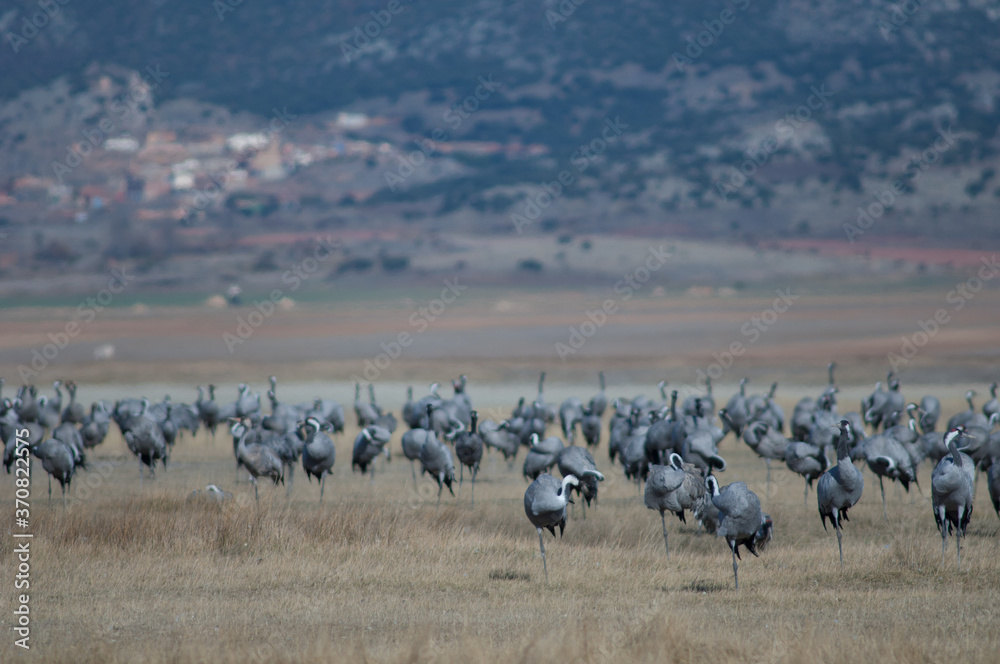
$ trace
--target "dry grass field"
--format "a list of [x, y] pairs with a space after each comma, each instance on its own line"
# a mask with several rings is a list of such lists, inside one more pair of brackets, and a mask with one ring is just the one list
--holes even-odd
[[[546, 536], [550, 583], [545, 585], [536, 535], [523, 513], [522, 454], [511, 471], [498, 454], [485, 457], [472, 510], [467, 480], [458, 499], [446, 494], [436, 507], [436, 486], [424, 478], [415, 488], [396, 436], [391, 464], [379, 463], [374, 482], [349, 470], [354, 428], [338, 440], [338, 459], [322, 505], [299, 467], [290, 499], [283, 488], [261, 485], [259, 508], [245, 474], [236, 475], [229, 435], [190, 437], [178, 443], [168, 469], [140, 486], [138, 469], [115, 430], [92, 458], [93, 470], [78, 477], [68, 509], [56, 498], [46, 505], [46, 476], [36, 463], [32, 490], [31, 651], [12, 647], [13, 538], [0, 537], [0, 568], [6, 584], [0, 661], [38, 662], [212, 662], [597, 662], [996, 662], [1000, 646], [1000, 557], [997, 552], [1000, 524], [981, 481], [959, 570], [952, 545], [943, 564], [930, 506], [930, 467], [919, 472], [924, 495], [888, 488], [889, 523], [884, 523], [876, 479], [865, 469], [866, 490], [844, 531], [844, 569], [838, 565], [835, 533], [822, 530], [813, 492], [804, 507], [802, 481], [777, 464], [767, 493], [763, 462], [730, 436], [719, 447], [730, 464], [721, 481], [746, 480], [773, 518], [776, 538], [761, 558], [745, 557], [740, 567], [741, 589], [734, 591], [730, 553], [724, 541], [670, 518], [671, 559], [665, 557], [658, 514], [644, 507], [635, 487], [608, 463], [605, 440], [595, 456], [606, 477], [598, 505], [582, 520], [578, 506], [561, 540]], [[213, 481], [235, 495], [222, 505], [188, 499], [190, 492]], [[3, 503], [12, 513], [10, 481], [4, 480]], [[781, 402], [788, 413], [798, 393]], [[947, 413], [960, 406], [946, 401]]]
[[[777, 463], [768, 493], [763, 462], [729, 436], [719, 448], [730, 465], [719, 481], [746, 480], [773, 518], [776, 539], [765, 553], [740, 563], [741, 590], [733, 590], [731, 559], [726, 543], [670, 516], [671, 559], [665, 557], [658, 514], [644, 507], [636, 487], [608, 462], [606, 437], [594, 456], [606, 477], [597, 507], [571, 517], [563, 539], [546, 538], [550, 584], [544, 583], [536, 533], [523, 513], [522, 455], [511, 470], [498, 454], [484, 459], [473, 511], [467, 481], [458, 500], [445, 492], [439, 508], [431, 481], [414, 482], [395, 435], [391, 464], [380, 460], [374, 482], [349, 470], [355, 428], [338, 438], [338, 459], [322, 504], [299, 466], [290, 499], [282, 487], [261, 486], [259, 508], [245, 474], [237, 477], [229, 435], [180, 440], [166, 471], [143, 481], [116, 428], [76, 479], [65, 510], [58, 496], [47, 506], [45, 473], [36, 463], [32, 489], [31, 646], [27, 652], [13, 646], [14, 574], [13, 476], [0, 478], [0, 584], [4, 584], [0, 662], [191, 662], [247, 664], [273, 662], [608, 662], [997, 662], [1000, 649], [1000, 524], [981, 481], [959, 570], [951, 546], [943, 565], [930, 505], [930, 467], [919, 472], [923, 495], [888, 487], [889, 523], [884, 523], [876, 479], [865, 469], [866, 490], [844, 532], [845, 566], [839, 568], [835, 534], [822, 529], [813, 492], [803, 506], [802, 481]], [[594, 393], [597, 369], [608, 371], [610, 396], [651, 395], [660, 377], [680, 388], [742, 334], [740, 326], [772, 304], [770, 292], [732, 298], [644, 297], [631, 300], [578, 354], [562, 364], [553, 349], [605, 296], [604, 292], [518, 293], [497, 290], [464, 296], [378, 378], [379, 400], [397, 412], [407, 383], [422, 394], [429, 382], [468, 373], [472, 400], [488, 418], [507, 413], [521, 395], [533, 396], [539, 369], [549, 370], [548, 401]], [[282, 399], [294, 403], [322, 394], [351, 407], [349, 378], [402, 329], [423, 295], [371, 304], [360, 301], [296, 309], [276, 315], [231, 355], [221, 339], [247, 311], [191, 309], [111, 310], [93, 323], [35, 379], [46, 395], [51, 379], [78, 380], [81, 402], [132, 395], [192, 402], [196, 383], [217, 382], [219, 401], [232, 400], [236, 381], [250, 381], [263, 395], [266, 375], [278, 374]], [[886, 356], [942, 305], [953, 281], [922, 289], [805, 294], [718, 382], [716, 396], [721, 405], [745, 374], [754, 393], [780, 379], [779, 400], [788, 414], [801, 395], [818, 395], [828, 359], [838, 359], [841, 411], [852, 410], [887, 370]], [[1000, 292], [991, 287], [975, 297], [901, 370], [906, 397], [938, 394], [948, 415], [966, 407], [960, 395], [997, 379], [996, 313]], [[0, 374], [15, 386], [18, 367], [64, 326], [69, 311], [5, 310], [0, 326]], [[187, 500], [211, 481], [234, 493], [223, 505]], [[117, 346], [113, 362], [93, 361], [90, 351], [103, 342]]]

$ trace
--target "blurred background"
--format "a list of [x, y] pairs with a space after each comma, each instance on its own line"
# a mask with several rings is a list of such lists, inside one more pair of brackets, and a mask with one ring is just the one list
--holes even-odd
[[828, 360], [839, 360], [844, 382], [874, 383], [891, 367], [917, 381], [989, 380], [998, 367], [996, 275], [1000, 70], [1000, 8], [993, 2], [532, 2], [259, 2], [180, 0], [131, 4], [16, 0], [0, 11], [0, 369], [10, 382], [43, 382], [69, 376], [88, 382], [258, 380], [273, 372], [303, 380], [415, 380], [477, 371], [483, 381], [531, 380], [547, 367], [555, 380], [589, 380], [602, 368], [633, 384], [654, 383], [668, 373], [695, 388], [716, 364], [721, 382], [778, 372], [822, 384]]

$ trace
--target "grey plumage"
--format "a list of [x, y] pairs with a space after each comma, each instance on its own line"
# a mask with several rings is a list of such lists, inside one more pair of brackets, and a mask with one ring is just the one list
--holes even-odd
[[51, 503], [51, 481], [53, 477], [59, 481], [62, 492], [64, 507], [66, 506], [66, 489], [70, 486], [78, 464], [76, 463], [73, 449], [64, 442], [56, 439], [51, 438], [31, 448], [31, 453], [42, 462], [43, 468], [49, 476], [49, 503]]
[[581, 505], [584, 520], [586, 517], [586, 506], [597, 500], [599, 483], [604, 480], [603, 474], [598, 471], [593, 457], [589, 450], [583, 447], [573, 445], [564, 448], [557, 453], [556, 463], [562, 476], [566, 477], [571, 475], [578, 478], [579, 482], [575, 487], [577, 493], [583, 497], [584, 501]]
[[856, 468], [851, 461], [848, 443], [851, 437], [852, 424], [846, 418], [839, 423], [840, 434], [837, 440], [837, 465], [827, 471], [820, 477], [817, 487], [818, 508], [824, 528], [826, 530], [826, 519], [830, 520], [836, 530], [841, 563], [843, 567], [841, 521], [848, 521], [848, 510], [859, 501], [863, 492], [864, 483], [861, 471]]
[[664, 513], [670, 512], [676, 515], [682, 523], [686, 523], [685, 511], [693, 509], [706, 492], [700, 474], [692, 464], [685, 465], [679, 454], [673, 453], [670, 457], [670, 465], [651, 465], [644, 493], [644, 503], [647, 508], [657, 510], [660, 514], [666, 553], [669, 559], [669, 547]]
[[256, 501], [259, 505], [259, 496], [257, 482], [258, 477], [268, 477], [276, 486], [279, 482], [284, 483], [283, 464], [278, 454], [272, 448], [260, 443], [247, 444], [247, 439], [251, 429], [249, 420], [243, 420], [233, 425], [232, 432], [234, 436], [239, 436], [236, 451], [237, 465], [241, 466], [249, 472], [254, 488]]
[[955, 531], [957, 561], [960, 567], [960, 540], [965, 534], [973, 509], [975, 465], [971, 457], [959, 451], [957, 445], [960, 439], [966, 436], [965, 428], [961, 425], [949, 430], [945, 436], [945, 442], [951, 453], [942, 458], [932, 473], [932, 504], [935, 521], [942, 537], [942, 565], [944, 562], [948, 533]]
[[884, 483], [883, 479], [887, 478], [901, 483], [908, 493], [910, 482], [916, 483], [917, 477], [911, 457], [904, 447], [894, 438], [887, 433], [873, 435], [865, 440], [863, 448], [866, 462], [870, 470], [878, 476], [882, 497], [884, 517], [888, 522], [885, 498]]
[[992, 504], [999, 518], [1000, 516], [1000, 458], [994, 457], [993, 462], [987, 474], [987, 478], [988, 490]]
[[720, 513], [719, 535], [725, 538], [732, 552], [735, 587], [738, 591], [738, 571], [739, 547], [742, 546], [756, 557], [758, 548], [763, 550], [772, 537], [773, 527], [770, 517], [762, 512], [759, 499], [755, 493], [748, 488], [745, 482], [735, 482], [720, 490], [716, 477], [710, 476], [706, 478], [706, 486], [712, 493], [712, 502]]
[[322, 501], [325, 485], [325, 477], [331, 474], [335, 463], [336, 449], [333, 441], [323, 430], [325, 424], [315, 417], [311, 417], [299, 426], [299, 436], [303, 442], [301, 456], [303, 468], [309, 481], [314, 477], [318, 480], [320, 487], [320, 494], [319, 501]]
[[454, 438], [454, 449], [460, 463], [460, 492], [464, 473], [464, 467], [469, 467], [472, 475], [471, 506], [474, 506], [474, 494], [475, 482], [484, 450], [484, 442], [478, 431], [478, 412], [473, 409], [470, 413], [470, 427], [468, 431], [460, 431]]
[[788, 468], [805, 479], [805, 500], [807, 500], [808, 492], [814, 481], [820, 477], [829, 468], [829, 462], [821, 447], [806, 442], [792, 441], [785, 448], [785, 462]]
[[557, 456], [564, 446], [561, 440], [557, 437], [553, 436], [539, 442], [538, 434], [532, 434], [531, 444], [523, 465], [523, 475], [526, 479], [533, 480], [553, 467], [557, 461]]
[[567, 487], [578, 484], [577, 478], [572, 475], [565, 476], [561, 482], [554, 477], [546, 473], [538, 476], [527, 488], [524, 495], [524, 505], [526, 516], [538, 532], [542, 559], [546, 582], [548, 582], [546, 557], [542, 535], [543, 529], [548, 529], [554, 537], [556, 526], [560, 528], [560, 537], [564, 530], [566, 522], [566, 505], [572, 501]]
[[423, 475], [424, 471], [429, 474], [435, 479], [439, 486], [438, 499], [439, 504], [443, 489], [446, 485], [453, 497], [455, 495], [452, 486], [454, 478], [454, 465], [451, 454], [445, 445], [438, 440], [436, 436], [428, 436], [421, 448], [420, 461]]
[[373, 425], [369, 425], [361, 430], [356, 437], [352, 452], [352, 471], [356, 468], [363, 474], [370, 470], [372, 481], [374, 481], [375, 466], [374, 461], [381, 453], [389, 457], [389, 449], [385, 446], [391, 441], [391, 434], [386, 429]]

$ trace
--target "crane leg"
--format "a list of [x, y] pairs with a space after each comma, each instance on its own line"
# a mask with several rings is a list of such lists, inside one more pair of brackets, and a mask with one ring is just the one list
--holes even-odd
[[[963, 534], [960, 525], [956, 529], [955, 536], [957, 561], [959, 570], [961, 566], [960, 547], [961, 538]], [[958, 511], [958, 516], [957, 520], [958, 524], [962, 523], [964, 513], [964, 509], [960, 507]]]
[[733, 568], [734, 573], [735, 589], [738, 590], [738, 565], [736, 555], [736, 551], [735, 546], [732, 546]]
[[837, 533], [838, 546], [840, 561], [841, 568], [843, 568], [842, 542], [842, 532], [838, 521], [835, 525], [836, 535]]
[[440, 504], [440, 502], [444, 484], [443, 483], [439, 481], [439, 489], [437, 497], [437, 508], [439, 508]]
[[669, 553], [668, 536], [665, 521], [665, 513], [661, 510], [660, 512], [661, 516], [661, 520], [664, 540], [667, 557], [669, 561]]
[[255, 499], [258, 506], [259, 508], [259, 496], [257, 483], [256, 478], [254, 478], [251, 474], [251, 480], [254, 486], [255, 494]]
[[809, 485], [808, 480], [805, 484], [804, 501], [804, 505], [808, 506], [808, 497]]
[[51, 488], [52, 490], [51, 482], [51, 475], [49, 475], [48, 480], [48, 504], [50, 507], [51, 503]]
[[545, 556], [544, 543], [542, 533], [542, 528], [537, 528], [538, 534], [539, 535], [540, 549], [543, 562], [543, 568], [545, 576], [546, 583], [548, 583], [547, 568], [546, 560]]
[[291, 496], [293, 480], [294, 472], [294, 464], [288, 464], [288, 482], [286, 490], [286, 498]]
[[473, 468], [472, 472], [471, 487], [471, 503], [470, 507], [474, 508], [474, 495], [475, 481], [478, 470]]
[[414, 490], [416, 490], [417, 482], [417, 478], [416, 478], [414, 461], [411, 458], [410, 462], [411, 466], [411, 470], [414, 488]]
[[583, 520], [586, 520], [586, 500], [587, 499], [583, 498], [582, 494], [579, 494], [579, 495], [581, 499], [581, 504], [582, 516]]
[[770, 496], [771, 468], [770, 463], [770, 459], [765, 457], [766, 471], [766, 493], [769, 498]]
[[324, 473], [321, 478], [320, 481], [320, 503], [322, 502], [325, 485], [325, 480], [326, 474]]
[[66, 507], [66, 488], [64, 484], [61, 486], [62, 490], [62, 496], [64, 511]]
[[888, 523], [887, 513], [886, 508], [885, 493], [884, 488], [883, 477], [879, 474], [879, 479], [883, 506], [884, 520]]
[[946, 552], [948, 531], [949, 525], [947, 521], [943, 521], [941, 526], [942, 540], [942, 565], [944, 564]]

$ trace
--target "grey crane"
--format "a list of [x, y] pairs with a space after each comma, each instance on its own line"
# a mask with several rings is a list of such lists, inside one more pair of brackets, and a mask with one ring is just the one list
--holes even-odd
[[389, 431], [375, 425], [369, 425], [361, 430], [355, 439], [352, 455], [352, 471], [357, 467], [363, 474], [370, 471], [372, 483], [374, 480], [375, 466], [374, 461], [383, 452], [389, 460], [390, 452], [387, 446], [391, 439], [391, 435]]
[[575, 486], [577, 493], [582, 496], [584, 500], [581, 504], [583, 519], [586, 519], [586, 506], [597, 500], [599, 483], [604, 481], [604, 475], [598, 471], [593, 457], [589, 450], [583, 447], [573, 445], [563, 448], [557, 455], [556, 463], [562, 476], [566, 477], [572, 475], [578, 478], [579, 484]]
[[957, 562], [960, 568], [960, 540], [965, 534], [973, 509], [975, 465], [971, 458], [958, 449], [957, 444], [960, 439], [967, 436], [964, 426], [960, 425], [949, 430], [945, 435], [945, 443], [951, 453], [942, 458], [932, 473], [932, 504], [935, 521], [942, 537], [942, 564], [944, 564], [948, 535], [953, 529], [955, 533]]
[[490, 420], [485, 420], [478, 424], [478, 430], [483, 439], [484, 445], [489, 448], [495, 449], [502, 453], [505, 459], [511, 467], [521, 446], [519, 437], [509, 430], [509, 423], [505, 421], [500, 423]]
[[987, 418], [980, 413], [976, 411], [973, 400], [977, 393], [973, 390], [968, 390], [965, 395], [966, 400], [969, 408], [952, 416], [947, 423], [947, 428], [949, 431], [959, 426], [966, 426], [964, 427], [976, 426], [986, 428]]
[[361, 396], [361, 387], [359, 383], [355, 383], [355, 395], [354, 408], [359, 428], [363, 428], [374, 424], [380, 414], [371, 403], [366, 403]]
[[413, 401], [413, 386], [407, 386], [406, 399], [402, 408], [401, 414], [404, 422], [412, 429], [418, 428], [420, 421], [420, 412], [418, 404]]
[[558, 454], [564, 447], [563, 442], [557, 437], [553, 436], [540, 441], [537, 433], [532, 433], [531, 438], [531, 444], [523, 465], [523, 476], [528, 480], [534, 480], [541, 474], [549, 470], [556, 464]]
[[721, 490], [715, 477], [709, 475], [704, 482], [712, 495], [712, 503], [720, 511], [719, 535], [724, 537], [732, 552], [735, 587], [738, 591], [738, 564], [736, 560], [741, 559], [738, 548], [741, 546], [758, 558], [758, 548], [763, 551], [773, 535], [773, 526], [771, 517], [762, 512], [759, 498], [741, 481], [730, 484]]
[[804, 501], [808, 501], [808, 492], [814, 480], [820, 478], [830, 465], [822, 447], [805, 442], [793, 441], [786, 446], [785, 453], [785, 462], [788, 468], [805, 479], [805, 486]]
[[555, 527], [558, 526], [562, 536], [566, 522], [566, 505], [573, 502], [568, 487], [578, 485], [578, 479], [572, 475], [565, 476], [561, 482], [551, 475], [545, 473], [538, 476], [527, 488], [524, 495], [524, 505], [526, 516], [538, 532], [541, 553], [546, 582], [548, 584], [547, 567], [543, 537], [543, 529], [548, 529], [555, 537]]
[[[421, 449], [428, 437], [435, 435], [433, 429], [425, 429], [418, 426], [411, 429], [403, 434], [401, 442], [404, 456], [410, 461], [412, 477], [415, 488], [417, 483], [414, 462], [419, 461]], [[431, 403], [426, 404], [427, 416], [427, 421], [430, 421], [431, 413], [434, 407]]]
[[737, 439], [742, 435], [742, 430], [749, 419], [745, 389], [746, 384], [749, 382], [749, 378], [742, 378], [739, 384], [739, 392], [730, 398], [725, 408], [730, 416], [730, 423], [723, 422], [723, 432], [728, 433], [731, 429]]
[[982, 412], [985, 417], [990, 418], [995, 414], [1000, 412], [1000, 400], [997, 396], [998, 382], [994, 382], [990, 384], [989, 388], [991, 399], [985, 403], [982, 408]]
[[208, 388], [209, 399], [204, 399], [204, 392], [202, 387], [198, 386], [197, 390], [198, 394], [198, 399], [195, 403], [199, 416], [202, 422], [209, 430], [214, 440], [216, 429], [221, 420], [219, 406], [215, 400], [215, 386], [209, 383]]
[[937, 422], [940, 416], [941, 410], [941, 405], [939, 400], [935, 397], [931, 395], [927, 395], [921, 398], [918, 409], [920, 430], [925, 434], [935, 431]]
[[51, 483], [53, 476], [59, 481], [62, 491], [64, 509], [66, 505], [66, 488], [70, 486], [77, 466], [72, 448], [62, 441], [51, 438], [31, 448], [31, 453], [42, 462], [43, 469], [47, 472], [49, 479], [48, 491], [49, 499], [51, 505]]
[[572, 445], [575, 439], [576, 427], [582, 420], [584, 416], [584, 410], [582, 401], [576, 397], [569, 397], [561, 405], [559, 409], [559, 418], [564, 438]]
[[592, 404], [583, 410], [583, 416], [580, 422], [580, 429], [586, 443], [589, 447], [595, 447], [599, 445], [601, 436], [601, 428], [602, 424], [601, 415], [597, 413]]
[[314, 417], [310, 417], [299, 425], [299, 437], [303, 440], [302, 455], [302, 464], [308, 480], [315, 476], [320, 485], [320, 493], [319, 502], [322, 502], [325, 485], [325, 477], [331, 474], [335, 462], [336, 450], [333, 440], [322, 430], [332, 426]]
[[420, 459], [422, 474], [426, 472], [432, 476], [438, 484], [439, 488], [437, 500], [439, 506], [443, 489], [446, 485], [453, 497], [454, 493], [452, 488], [454, 477], [454, 465], [450, 451], [436, 436], [428, 436], [421, 448]]
[[600, 389], [598, 393], [590, 399], [588, 406], [591, 413], [599, 418], [602, 417], [606, 409], [608, 401], [605, 392], [606, 386], [604, 373], [602, 370], [599, 374], [599, 385]]
[[830, 520], [836, 530], [841, 566], [843, 567], [841, 521], [849, 521], [847, 511], [859, 501], [863, 492], [864, 483], [862, 473], [852, 464], [848, 442], [852, 436], [852, 426], [849, 420], [843, 419], [839, 424], [840, 433], [837, 442], [837, 465], [829, 469], [820, 477], [817, 487], [818, 508], [825, 531], [826, 529], [826, 519]]
[[59, 409], [45, 396], [39, 396], [37, 402], [37, 414], [36, 421], [48, 430], [52, 430], [60, 423], [61, 417]]
[[999, 518], [1000, 516], [1000, 457], [993, 457], [992, 464], [989, 469], [987, 475], [988, 490], [992, 504]]
[[[875, 383], [874, 391], [867, 397], [862, 400], [860, 410], [866, 425], [871, 425], [876, 431], [881, 423], [882, 410], [888, 398], [888, 394], [883, 388], [881, 381]], [[890, 381], [893, 375], [890, 371], [888, 378]]]
[[74, 424], [82, 424], [86, 414], [83, 405], [77, 401], [77, 384], [73, 381], [68, 381], [66, 385], [67, 390], [70, 396], [70, 401], [63, 410], [62, 415], [62, 421]]
[[696, 399], [701, 399], [703, 411], [710, 413], [715, 413], [716, 411], [711, 378], [706, 375], [705, 382], [705, 386], [706, 392], [704, 396], [690, 395], [684, 401], [682, 407], [682, 413], [687, 416], [694, 416], [696, 413]]
[[709, 473], [714, 470], [725, 471], [727, 462], [719, 455], [717, 447], [710, 432], [704, 429], [697, 429], [686, 437], [682, 446], [682, 456], [685, 462], [691, 463], [704, 473]]
[[[766, 486], [769, 492], [771, 468], [771, 460], [785, 460], [785, 450], [789, 442], [782, 434], [780, 430], [774, 427], [769, 421], [750, 421], [743, 430], [743, 438], [746, 444], [760, 457], [765, 461], [766, 469]], [[726, 412], [726, 408], [719, 411], [720, 419]]]
[[884, 477], [900, 482], [908, 493], [910, 482], [917, 484], [917, 474], [911, 457], [904, 447], [894, 438], [887, 433], [873, 435], [864, 441], [863, 448], [865, 459], [869, 468], [879, 479], [883, 508], [884, 519], [888, 522], [884, 486]]
[[251, 481], [254, 487], [256, 501], [259, 506], [259, 497], [257, 479], [261, 477], [268, 477], [276, 485], [280, 482], [284, 485], [283, 466], [281, 459], [275, 450], [270, 447], [260, 443], [247, 444], [247, 439], [251, 428], [248, 417], [236, 421], [233, 425], [232, 430], [233, 436], [239, 436], [236, 452], [237, 463], [249, 472]]
[[129, 450], [136, 456], [139, 463], [141, 485], [143, 475], [142, 468], [144, 464], [150, 471], [151, 475], [155, 476], [155, 462], [160, 459], [165, 469], [168, 460], [169, 450], [160, 428], [155, 420], [148, 413], [148, 400], [142, 398], [140, 414], [131, 417], [127, 420], [123, 435]]
[[648, 509], [659, 510], [667, 558], [669, 559], [668, 535], [665, 520], [665, 513], [668, 511], [676, 515], [682, 523], [686, 523], [685, 510], [693, 510], [706, 491], [699, 472], [692, 464], [684, 464], [680, 455], [673, 453], [669, 456], [670, 465], [651, 465], [644, 492], [644, 504]]
[[475, 481], [484, 449], [484, 442], [478, 431], [478, 412], [473, 409], [470, 413], [471, 424], [468, 430], [459, 430], [453, 440], [455, 452], [460, 462], [460, 493], [464, 472], [464, 467], [470, 467], [472, 485], [471, 506], [474, 507], [474, 493]]

